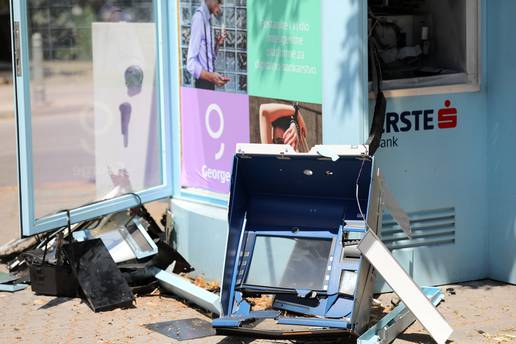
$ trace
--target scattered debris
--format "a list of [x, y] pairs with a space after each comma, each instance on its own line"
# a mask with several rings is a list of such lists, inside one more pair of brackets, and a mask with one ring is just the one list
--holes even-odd
[[19, 283], [21, 284], [0, 284], [0, 292], [16, 292], [24, 289], [28, 287], [28, 285], [27, 284], [23, 284]]
[[29, 238], [24, 238], [12, 240], [5, 244], [0, 246], [0, 258], [5, 259], [10, 257], [21, 253], [33, 247], [38, 243], [36, 237], [27, 237]]
[[14, 292], [22, 290], [28, 287], [28, 285], [24, 283], [20, 283], [20, 279], [16, 276], [11, 274], [0, 272], [0, 292]]
[[391, 299], [391, 305], [394, 307], [398, 306], [400, 302], [400, 298], [396, 295]]
[[26, 259], [29, 263], [30, 278], [32, 291], [38, 295], [42, 295], [62, 297], [74, 297], [78, 294], [79, 286], [76, 277], [75, 277], [69, 264], [65, 264], [62, 254], [62, 244], [64, 239], [62, 231], [57, 236], [55, 258], [55, 263], [48, 263], [47, 258], [48, 244], [45, 245], [43, 256], [39, 258], [40, 251], [36, 250], [26, 254]]
[[30, 269], [31, 287], [33, 292], [38, 295], [42, 295], [64, 297], [76, 297], [78, 290], [78, 283], [69, 265], [53, 265], [43, 261], [41, 264], [31, 264]]
[[216, 331], [212, 327], [210, 322], [200, 319], [192, 318], [194, 319], [177, 320], [144, 325], [146, 328], [164, 335], [170, 338], [180, 341], [197, 339], [215, 335]]
[[456, 295], [456, 292], [454, 288], [451, 287], [446, 289], [446, 293], [449, 295]]
[[181, 273], [180, 276], [190, 280], [193, 284], [197, 286], [207, 290], [211, 292], [216, 293], [220, 292], [220, 285], [218, 282], [214, 281], [208, 281], [202, 276], [193, 277], [185, 273]]
[[116, 265], [104, 244], [100, 239], [87, 240], [89, 241], [71, 243], [63, 246], [63, 250], [70, 263], [73, 272], [79, 284], [84, 295], [93, 311], [97, 312], [110, 310], [120, 307], [131, 307], [134, 299], [133, 294], [122, 274]]
[[[392, 302], [394, 300], [391, 300], [391, 303], [387, 305], [385, 305], [380, 301], [376, 299], [373, 299], [372, 302], [370, 316], [369, 326], [373, 326], [375, 324], [381, 319], [395, 308], [394, 304]], [[393, 299], [397, 297], [394, 294]]]
[[0, 284], [3, 284], [15, 281], [18, 278], [15, 276], [7, 273], [1, 272], [0, 273]]
[[221, 313], [221, 309], [220, 296], [214, 293], [208, 291], [194, 284], [188, 279], [176, 274], [165, 271], [161, 271], [155, 276], [159, 281], [161, 286], [168, 291], [178, 296], [191, 302], [208, 311], [217, 315]]
[[515, 341], [516, 341], [516, 330], [512, 332], [515, 334], [503, 333], [498, 333], [494, 335], [491, 334], [482, 330], [477, 330], [477, 332], [485, 338], [493, 342], [498, 343], [511, 343]]
[[158, 248], [147, 232], [147, 228], [144, 225], [140, 217], [133, 216], [127, 219], [127, 213], [116, 213], [111, 215], [104, 217], [94, 229], [87, 229], [79, 231], [75, 231], [73, 234], [74, 239], [78, 241], [83, 241], [97, 238], [101, 239], [115, 262], [116, 263], [124, 262], [137, 259], [142, 259], [154, 255], [158, 252]]
[[272, 309], [272, 308], [274, 301], [274, 297], [271, 295], [262, 295], [261, 297], [251, 298], [247, 298], [246, 300], [250, 303], [252, 312], [253, 311], [263, 311]]
[[[20, 240], [14, 240], [0, 247], [0, 258], [6, 263], [11, 274], [0, 274], [0, 291], [16, 291], [26, 288], [30, 282], [34, 294], [70, 298], [82, 295], [94, 311], [102, 311], [122, 307], [132, 307], [135, 295], [155, 295], [160, 286], [156, 275], [164, 270], [168, 270], [174, 273], [188, 273], [194, 270], [183, 256], [169, 245], [167, 239], [171, 237], [172, 226], [171, 215], [167, 223], [168, 233], [164, 233], [143, 205], [136, 208], [108, 215], [95, 219], [57, 229], [53, 232]], [[218, 283], [206, 281], [202, 278], [196, 278], [194, 287], [203, 290], [216, 305], [218, 297], [201, 288], [217, 292], [220, 288]], [[179, 296], [184, 297], [180, 292]]]

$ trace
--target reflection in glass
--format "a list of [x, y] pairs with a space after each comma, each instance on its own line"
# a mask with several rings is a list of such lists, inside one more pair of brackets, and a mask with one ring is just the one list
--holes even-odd
[[97, 200], [143, 189], [161, 184], [161, 164], [159, 154], [159, 121], [156, 109], [156, 31], [153, 0], [90, 1], [68, 0], [54, 1], [28, 0], [30, 55], [34, 194], [36, 218], [47, 215], [65, 208], [73, 208]]

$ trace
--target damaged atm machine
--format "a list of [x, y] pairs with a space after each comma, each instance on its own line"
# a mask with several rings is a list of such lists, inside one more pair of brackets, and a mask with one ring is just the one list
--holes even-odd
[[[301, 154], [293, 152], [288, 146], [268, 145], [240, 145], [234, 162], [229, 209], [229, 233], [221, 294], [222, 316], [212, 322], [219, 334], [275, 339], [297, 339], [323, 337], [359, 337], [358, 343], [389, 343], [417, 318], [438, 343], [445, 343], [453, 331], [435, 307], [444, 297], [438, 288], [419, 288], [392, 256], [378, 237], [384, 206], [407, 234], [411, 236], [410, 221], [386, 187], [367, 146], [316, 146], [309, 153]], [[403, 303], [376, 324], [370, 324], [370, 311], [376, 274], [380, 274], [400, 297]]]

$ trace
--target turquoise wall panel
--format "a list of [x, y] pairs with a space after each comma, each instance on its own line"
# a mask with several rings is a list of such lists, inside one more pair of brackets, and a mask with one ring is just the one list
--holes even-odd
[[516, 185], [515, 181], [516, 169], [515, 149], [516, 145], [516, 102], [514, 94], [516, 75], [516, 48], [514, 42], [514, 15], [516, 11], [516, 2], [512, 0], [488, 0], [488, 7], [488, 85], [487, 118], [488, 138], [487, 142], [488, 156], [487, 162], [488, 176], [489, 226], [486, 232], [489, 239], [489, 270], [491, 278], [516, 284]]

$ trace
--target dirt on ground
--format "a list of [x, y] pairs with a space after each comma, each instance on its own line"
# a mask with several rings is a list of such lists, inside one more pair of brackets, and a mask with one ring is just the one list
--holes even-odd
[[[210, 320], [204, 313], [170, 296], [157, 295], [137, 298], [134, 308], [94, 314], [87, 305], [79, 299], [58, 298], [34, 295], [29, 288], [23, 291], [15, 293], [0, 293], [0, 306], [2, 317], [0, 324], [0, 343], [149, 343], [173, 343], [177, 341], [146, 329], [145, 324], [174, 320], [194, 318]], [[486, 280], [442, 287], [446, 294], [445, 301], [439, 305], [439, 309], [454, 328], [451, 343], [471, 344], [486, 343], [516, 343], [516, 286], [508, 285]], [[434, 343], [430, 337], [417, 321], [393, 343], [395, 344], [416, 343]], [[212, 336], [200, 339], [180, 343], [270, 343], [271, 341]], [[395, 295], [385, 294], [378, 297], [388, 310]]]

